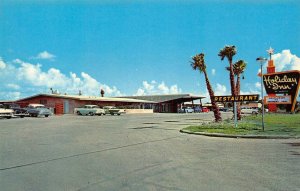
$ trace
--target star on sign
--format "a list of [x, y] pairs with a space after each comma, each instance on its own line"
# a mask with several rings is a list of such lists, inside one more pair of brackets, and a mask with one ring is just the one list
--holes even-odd
[[270, 55], [274, 54], [274, 50], [271, 46], [267, 51]]

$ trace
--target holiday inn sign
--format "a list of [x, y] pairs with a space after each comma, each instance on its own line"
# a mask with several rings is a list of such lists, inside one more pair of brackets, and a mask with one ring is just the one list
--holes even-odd
[[[291, 102], [290, 107], [290, 111], [294, 111], [298, 93], [299, 89], [300, 79], [300, 71], [296, 70], [290, 70], [292, 71], [278, 72], [274, 73], [266, 74], [263, 75], [263, 81], [265, 89], [268, 95], [269, 94], [283, 94], [284, 96], [289, 95], [290, 97]], [[274, 97], [278, 98], [281, 96], [276, 96]]]
[[288, 71], [286, 72], [281, 72], [268, 74], [264, 74], [263, 76], [263, 80], [266, 91], [268, 94], [284, 93], [294, 93], [297, 89], [299, 85], [299, 71]]

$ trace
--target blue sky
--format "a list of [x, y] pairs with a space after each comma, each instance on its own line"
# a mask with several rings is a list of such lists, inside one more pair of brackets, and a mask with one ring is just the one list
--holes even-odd
[[238, 1], [234, 0], [228, 1], [189, 0], [183, 1], [154, 0], [150, 1], [54, 1], [30, 1], [2, 0], [0, 4], [0, 81], [0, 100], [15, 99], [24, 97], [39, 93], [48, 93], [50, 86], [62, 93], [74, 94], [81, 90], [86, 95], [99, 95], [99, 88], [105, 89], [108, 96], [154, 94], [189, 93], [207, 95], [204, 77], [190, 67], [191, 56], [201, 52], [205, 53], [208, 75], [217, 95], [230, 94], [229, 75], [224, 68], [229, 65], [227, 61], [221, 61], [217, 55], [220, 49], [227, 45], [235, 45], [238, 51], [233, 61], [243, 59], [248, 63], [241, 89], [243, 93], [259, 93], [259, 80], [257, 76], [259, 65], [255, 60], [258, 56], [268, 56], [266, 51], [271, 45], [275, 50], [275, 62], [281, 70], [286, 69], [300, 69], [300, 32], [300, 2], [295, 0], [258, 1], [250, 0]]

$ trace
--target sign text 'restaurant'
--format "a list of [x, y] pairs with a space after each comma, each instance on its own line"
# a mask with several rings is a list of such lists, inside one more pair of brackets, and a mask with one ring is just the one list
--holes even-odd
[[214, 101], [219, 102], [241, 102], [246, 101], [251, 102], [258, 101], [259, 97], [259, 95], [258, 94], [255, 94], [251, 95], [243, 95], [233, 96], [229, 95], [225, 96], [215, 96], [213, 97]]

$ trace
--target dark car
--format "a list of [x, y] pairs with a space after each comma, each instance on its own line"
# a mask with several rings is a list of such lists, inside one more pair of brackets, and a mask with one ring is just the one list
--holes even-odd
[[229, 108], [219, 108], [219, 111], [228, 112], [230, 111]]
[[29, 116], [29, 115], [26, 109], [22, 108], [17, 104], [13, 103], [7, 103], [3, 104], [6, 109], [12, 109], [14, 111], [13, 115], [16, 116], [23, 118], [23, 117], [28, 116]]

